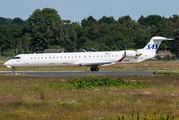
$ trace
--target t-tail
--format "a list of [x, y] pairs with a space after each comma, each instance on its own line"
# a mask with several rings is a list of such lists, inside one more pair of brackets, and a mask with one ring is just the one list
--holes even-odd
[[162, 41], [169, 40], [175, 40], [171, 38], [159, 37], [161, 36], [154, 36], [156, 37], [152, 37], [148, 44], [142, 49], [140, 49], [136, 50], [140, 53], [141, 53], [141, 55], [138, 59], [138, 62], [143, 61], [147, 59], [149, 59], [155, 57], [156, 52], [158, 49]]

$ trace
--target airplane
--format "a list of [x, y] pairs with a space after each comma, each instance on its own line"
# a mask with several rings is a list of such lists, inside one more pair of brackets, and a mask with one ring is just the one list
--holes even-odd
[[133, 50], [112, 51], [94, 52], [79, 52], [59, 53], [49, 53], [29, 54], [21, 54], [17, 55], [3, 64], [9, 68], [13, 67], [13, 72], [15, 71], [15, 67], [37, 66], [49, 66], [68, 65], [87, 66], [91, 67], [90, 70], [93, 71], [99, 71], [98, 65], [99, 66], [105, 66], [120, 63], [137, 63], [155, 57], [156, 52], [160, 45], [162, 41], [169, 40], [173, 40], [175, 39], [157, 36], [153, 36], [155, 37], [152, 37], [148, 44], [142, 49], [137, 49], [137, 51]]

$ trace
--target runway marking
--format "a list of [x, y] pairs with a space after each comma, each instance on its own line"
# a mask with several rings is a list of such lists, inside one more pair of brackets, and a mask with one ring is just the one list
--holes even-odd
[[86, 76], [121, 76], [126, 75], [124, 76], [133, 75], [138, 75], [142, 76], [146, 75], [148, 76], [152, 75], [154, 71], [101, 71], [97, 72], [85, 71], [20, 71], [16, 72], [8, 71], [0, 71], [0, 75], [7, 76], [27, 76], [32, 77], [30, 76], [37, 77], [66, 77], [70, 76], [68, 77]]

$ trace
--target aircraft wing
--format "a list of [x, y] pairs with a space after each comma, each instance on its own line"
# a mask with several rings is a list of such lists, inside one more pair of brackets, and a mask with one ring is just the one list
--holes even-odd
[[99, 61], [85, 62], [77, 63], [78, 65], [83, 66], [105, 66], [109, 65], [114, 64], [117, 62], [122, 62], [122, 61], [126, 56], [127, 55], [123, 56], [120, 60], [116, 61]]
[[92, 65], [97, 66], [101, 66], [107, 64], [112, 64], [114, 62], [109, 61], [111, 62], [105, 61], [95, 61], [97, 62], [94, 61], [92, 62], [82, 63], [79, 65], [84, 66], [94, 66]]

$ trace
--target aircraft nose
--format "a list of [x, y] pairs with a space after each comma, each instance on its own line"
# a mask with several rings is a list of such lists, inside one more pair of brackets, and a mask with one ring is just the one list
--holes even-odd
[[5, 62], [4, 65], [7, 65], [7, 62]]
[[9, 68], [11, 68], [11, 64], [10, 66], [9, 61], [8, 61], [3, 64]]
[[9, 63], [8, 61], [3, 64], [7, 66]]

